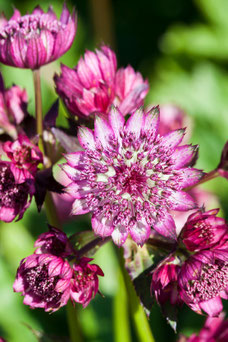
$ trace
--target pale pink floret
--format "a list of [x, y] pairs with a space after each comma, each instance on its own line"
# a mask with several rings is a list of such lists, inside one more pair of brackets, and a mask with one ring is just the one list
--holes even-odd
[[204, 312], [210, 316], [217, 316], [222, 312], [223, 307], [221, 298], [228, 299], [228, 256], [227, 249], [223, 249], [205, 250], [197, 253], [188, 259], [182, 266], [178, 277], [179, 291], [182, 300], [193, 310], [200, 314]]
[[11, 222], [13, 220], [18, 216], [18, 220], [22, 218], [26, 209], [29, 207], [33, 196], [35, 192], [35, 187], [33, 179], [24, 178], [22, 179], [20, 170], [15, 167], [13, 163], [0, 161], [0, 220], [7, 222]]
[[94, 264], [89, 264], [89, 262], [94, 259], [83, 257], [79, 260], [79, 263], [73, 265], [73, 275], [71, 289], [71, 298], [76, 302], [82, 304], [84, 309], [95, 296], [98, 291], [98, 287], [99, 283], [98, 276], [104, 276], [103, 272], [98, 265]]
[[144, 98], [148, 91], [148, 82], [144, 81], [140, 73], [134, 71], [132, 67], [122, 68], [117, 71], [117, 66], [116, 55], [111, 49], [106, 46], [102, 46], [101, 49], [94, 52], [86, 50], [83, 58], [81, 57], [75, 68], [71, 69], [63, 64], [61, 67], [62, 74], [54, 76], [57, 92], [64, 102], [70, 113], [84, 118], [96, 114], [107, 114], [112, 104], [118, 106], [123, 115], [130, 113], [143, 103]]
[[94, 131], [84, 127], [79, 129], [78, 138], [81, 145], [85, 150], [66, 155], [67, 163], [62, 167], [72, 181], [67, 190], [75, 199], [71, 212], [76, 215], [92, 212], [92, 227], [95, 233], [103, 237], [111, 235], [116, 245], [123, 245], [129, 233], [137, 244], [143, 245], [150, 235], [151, 227], [163, 235], [172, 239], [176, 239], [176, 234], [174, 221], [168, 211], [173, 210], [185, 211], [196, 207], [194, 200], [183, 189], [198, 182], [202, 175], [201, 171], [186, 166], [196, 153], [195, 147], [190, 145], [178, 146], [184, 135], [184, 130], [173, 131], [163, 136], [158, 135], [159, 113], [157, 109], [145, 114], [140, 108], [125, 122], [124, 116], [113, 107], [106, 118], [100, 117], [95, 117], [95, 127]]
[[37, 69], [41, 66], [51, 62], [57, 59], [65, 53], [72, 45], [76, 32], [76, 20], [75, 13], [71, 16], [64, 2], [64, 4], [60, 19], [58, 19], [50, 6], [46, 14], [39, 6], [33, 10], [32, 14], [29, 14], [22, 16], [18, 10], [15, 10], [13, 15], [8, 22], [3, 16], [0, 29], [0, 62], [12, 66], [22, 68]]
[[27, 179], [34, 177], [38, 169], [38, 165], [43, 162], [43, 157], [42, 153], [39, 148], [30, 141], [27, 136], [23, 135], [19, 135], [17, 140], [13, 141], [14, 142], [8, 141], [3, 144], [3, 149], [7, 156], [12, 162], [11, 170], [15, 173], [13, 174], [18, 173], [17, 177], [20, 178], [20, 182], [24, 181]]
[[22, 296], [24, 296], [24, 304], [29, 305], [31, 309], [38, 308], [42, 308], [46, 311], [55, 311], [67, 304], [70, 297], [70, 290], [72, 274], [72, 270], [68, 262], [59, 257], [49, 254], [33, 254], [22, 260], [18, 269], [16, 279], [13, 286], [14, 292], [22, 292]]

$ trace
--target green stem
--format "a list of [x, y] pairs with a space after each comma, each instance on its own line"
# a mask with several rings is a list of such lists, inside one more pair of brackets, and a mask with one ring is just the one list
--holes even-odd
[[184, 189], [184, 191], [188, 191], [194, 188], [199, 185], [211, 180], [219, 176], [220, 176], [217, 170], [218, 169], [214, 170], [204, 175], [201, 180], [197, 183]]
[[124, 279], [126, 288], [127, 290], [128, 297], [128, 301], [130, 306], [130, 310], [134, 325], [138, 338], [139, 342], [155, 342], [149, 323], [143, 308], [141, 306], [139, 298], [136, 293], [133, 285], [129, 275], [126, 270], [124, 264], [124, 260], [122, 251], [119, 251], [118, 255], [119, 257], [119, 262]]
[[127, 291], [126, 289], [124, 280], [123, 275], [120, 269], [120, 267], [117, 272], [118, 286], [118, 290], [114, 298], [113, 312], [114, 320], [114, 341], [117, 342], [131, 342], [130, 325], [129, 319]]
[[[36, 124], [37, 133], [39, 136], [39, 147], [42, 152], [45, 153], [43, 138], [43, 125], [42, 108], [41, 85], [40, 78], [40, 74], [39, 70], [34, 70], [33, 75], [35, 95], [35, 102]], [[83, 340], [82, 335], [82, 331], [78, 319], [77, 314], [77, 310], [72, 305], [72, 303], [67, 303], [67, 311], [68, 323], [70, 334], [71, 342], [82, 342]], [[51, 193], [47, 192], [45, 199], [45, 206], [47, 218], [49, 223], [57, 228], [61, 229], [61, 225], [58, 216], [56, 208]]]
[[40, 69], [38, 69], [33, 71], [34, 90], [35, 92], [35, 107], [36, 125], [36, 129], [37, 133], [39, 136], [39, 146], [40, 150], [44, 153], [43, 134], [43, 124], [42, 105], [41, 87], [40, 74]]

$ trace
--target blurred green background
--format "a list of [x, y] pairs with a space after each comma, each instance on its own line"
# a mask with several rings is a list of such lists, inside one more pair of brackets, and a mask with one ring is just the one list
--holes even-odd
[[[76, 6], [78, 13], [78, 29], [75, 41], [71, 49], [59, 60], [42, 68], [42, 91], [45, 113], [57, 96], [54, 92], [52, 80], [54, 72], [59, 71], [60, 61], [71, 67], [75, 66], [80, 56], [86, 48], [91, 49], [103, 42], [110, 44], [116, 50], [119, 66], [130, 64], [150, 81], [150, 91], [145, 103], [161, 104], [172, 103], [178, 105], [188, 113], [195, 122], [191, 142], [200, 145], [200, 152], [197, 166], [208, 172], [218, 164], [223, 146], [228, 136], [228, 23], [227, 19], [228, 5], [227, 0], [184, 0], [162, 0], [158, 1], [144, 0], [139, 1], [127, 0], [91, 0], [85, 1], [79, 0], [75, 3], [71, 1], [66, 2], [70, 8]], [[65, 308], [49, 316], [41, 310], [31, 310], [22, 304], [22, 297], [11, 290], [17, 268], [21, 259], [33, 252], [33, 242], [41, 232], [45, 231], [47, 222], [45, 212], [38, 216], [34, 203], [26, 213], [22, 221], [0, 225], [0, 336], [4, 336], [10, 342], [31, 342], [38, 341], [31, 329], [62, 337], [67, 337], [68, 331]], [[95, 258], [106, 274], [99, 287], [105, 298], [97, 296], [86, 310], [79, 308], [79, 315], [86, 341], [114, 341], [113, 316], [114, 298], [118, 290], [117, 267], [113, 245], [109, 243], [99, 251]], [[29, 112], [34, 113], [34, 105], [32, 75], [30, 71], [12, 68], [0, 65], [7, 87], [14, 83], [26, 88], [29, 95]], [[153, 306], [150, 322], [156, 341], [175, 341], [177, 337], [161, 316], [159, 307]], [[178, 331], [187, 335], [201, 327], [204, 318], [193, 313], [187, 307], [183, 307], [179, 318]], [[209, 189], [219, 197], [223, 215], [228, 219], [228, 181], [220, 178], [210, 182], [203, 187]], [[14, 0], [13, 2], [0, 0], [0, 9], [9, 18], [12, 14], [13, 5], [23, 13], [30, 12], [37, 4], [35, 0], [24, 1]], [[84, 218], [76, 224], [81, 229], [90, 228], [88, 219]], [[75, 222], [66, 223], [64, 228], [67, 233], [75, 232]], [[55, 11], [60, 14], [63, 1], [51, 1]], [[65, 109], [61, 104], [59, 123], [63, 121]], [[38, 1], [45, 10], [50, 4], [46, 1]], [[133, 341], [137, 340], [132, 328]]]

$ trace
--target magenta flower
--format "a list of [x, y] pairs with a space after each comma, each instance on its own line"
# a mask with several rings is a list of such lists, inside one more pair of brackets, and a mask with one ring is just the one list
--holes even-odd
[[22, 89], [17, 86], [13, 86], [10, 88], [5, 89], [4, 87], [3, 80], [0, 73], [0, 82], [1, 86], [0, 87], [0, 130], [7, 133], [15, 139], [17, 138], [17, 134], [16, 125], [20, 124], [23, 120], [25, 116], [27, 107], [28, 97], [26, 91]]
[[82, 304], [84, 309], [95, 296], [98, 291], [98, 287], [99, 283], [98, 276], [104, 276], [103, 272], [98, 265], [94, 264], [88, 264], [92, 259], [90, 258], [82, 257], [78, 264], [73, 264], [73, 276], [71, 290], [71, 298], [76, 302]]
[[183, 242], [187, 248], [187, 249], [191, 251], [195, 251], [204, 249], [208, 249], [218, 245], [223, 239], [228, 237], [228, 226], [226, 222], [223, 218], [216, 217], [217, 213], [218, 213], [219, 209], [215, 209], [205, 212], [199, 211], [190, 215], [182, 231], [181, 236]]
[[58, 20], [51, 7], [46, 14], [39, 6], [34, 9], [32, 13], [22, 16], [18, 10], [15, 10], [13, 15], [8, 22], [5, 19], [1, 21], [0, 36], [0, 62], [7, 65], [22, 68], [37, 69], [41, 66], [49, 63], [57, 59], [65, 53], [72, 45], [76, 32], [76, 20], [75, 13], [71, 16], [64, 2], [60, 20]]
[[5, 142], [3, 146], [3, 149], [7, 156], [12, 162], [15, 166], [18, 173], [20, 173], [19, 177], [23, 181], [29, 178], [34, 177], [38, 169], [38, 165], [43, 162], [43, 157], [42, 153], [38, 147], [31, 143], [27, 136], [23, 135], [19, 135], [18, 139], [13, 142], [9, 141]]
[[0, 220], [7, 222], [10, 222], [15, 219], [16, 216], [18, 216], [18, 220], [22, 218], [26, 209], [28, 208], [31, 202], [33, 196], [35, 192], [35, 188], [34, 183], [32, 179], [21, 179], [20, 173], [16, 167], [12, 164], [13, 163], [0, 161]]
[[198, 336], [195, 334], [192, 335], [188, 338], [183, 338], [178, 341], [181, 342], [226, 342], [228, 339], [228, 320], [224, 320], [224, 316], [223, 315], [217, 318], [215, 317], [208, 317], [204, 325], [204, 326], [199, 333]]
[[110, 108], [113, 103], [119, 106], [123, 115], [130, 113], [139, 105], [143, 104], [143, 100], [148, 91], [148, 82], [144, 81], [140, 73], [136, 73], [129, 65], [126, 69], [121, 69], [116, 72], [117, 63], [115, 54], [111, 49], [106, 46], [102, 46], [100, 50], [96, 50], [96, 52], [86, 51], [84, 57], [80, 59], [76, 67], [71, 69], [64, 65], [61, 66], [62, 75], [55, 75], [54, 79], [56, 86], [56, 91], [63, 100], [70, 113], [84, 118], [88, 117], [92, 114], [100, 113], [107, 114]]
[[121, 68], [117, 71], [116, 75], [115, 86], [115, 95], [116, 95], [114, 104], [119, 108], [120, 112], [124, 115], [135, 112], [134, 111], [138, 108], [143, 105], [145, 96], [147, 95], [149, 88], [148, 81], [144, 81], [142, 76], [139, 72], [135, 72], [133, 68], [130, 65], [125, 68]]
[[72, 270], [68, 262], [59, 257], [49, 254], [33, 254], [22, 260], [17, 271], [16, 279], [13, 286], [14, 292], [22, 292], [24, 299], [23, 303], [33, 309], [36, 308], [42, 308], [46, 311], [55, 311], [67, 304], [70, 297], [70, 290], [72, 274]]
[[193, 168], [185, 167], [192, 158], [195, 152], [195, 146], [186, 145], [178, 147], [184, 135], [184, 130], [173, 131], [162, 137], [157, 134], [159, 122], [159, 117], [157, 109], [145, 114], [140, 108], [131, 116], [126, 123], [122, 114], [113, 108], [109, 113], [107, 120], [102, 117], [95, 117], [95, 128], [94, 132], [87, 128], [83, 127], [79, 129], [78, 138], [81, 145], [85, 150], [66, 155], [67, 163], [62, 167], [72, 181], [67, 190], [75, 199], [71, 212], [76, 215], [92, 212], [92, 227], [95, 233], [103, 237], [111, 235], [116, 245], [123, 245], [129, 233], [137, 244], [143, 245], [150, 235], [151, 227], [166, 237], [176, 239], [175, 223], [167, 210], [178, 210], [183, 211], [192, 209], [196, 207], [194, 200], [186, 192], [182, 191], [185, 187], [195, 184], [201, 178], [202, 172]]
[[151, 293], [155, 295], [156, 301], [162, 306], [168, 302], [172, 305], [177, 305], [180, 301], [177, 288], [177, 280], [180, 267], [178, 264], [178, 262], [174, 256], [168, 256], [165, 260], [161, 262], [158, 266], [152, 273], [151, 289]]
[[222, 249], [207, 250], [201, 251], [190, 257], [182, 266], [178, 277], [179, 291], [180, 296], [185, 303], [193, 310], [200, 314], [204, 312], [211, 316], [218, 316], [223, 308], [221, 298], [228, 299], [228, 258], [227, 247]]
[[34, 245], [36, 249], [35, 254], [50, 254], [55, 255], [61, 257], [66, 257], [72, 253], [72, 249], [70, 247], [66, 234], [62, 231], [54, 227], [50, 226], [49, 227], [49, 231], [41, 234], [36, 241]]

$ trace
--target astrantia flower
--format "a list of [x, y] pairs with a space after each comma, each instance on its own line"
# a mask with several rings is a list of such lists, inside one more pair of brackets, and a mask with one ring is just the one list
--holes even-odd
[[56, 91], [63, 100], [69, 112], [80, 117], [87, 117], [92, 114], [99, 113], [105, 114], [109, 111], [111, 104], [115, 103], [120, 109], [123, 115], [130, 113], [139, 106], [143, 104], [143, 100], [148, 91], [148, 82], [144, 81], [140, 73], [136, 73], [130, 65], [125, 69], [121, 69], [116, 72], [117, 63], [115, 54], [111, 49], [106, 46], [102, 46], [100, 50], [96, 50], [96, 52], [86, 51], [84, 57], [80, 59], [76, 67], [71, 69], [64, 65], [60, 66], [62, 72], [60, 76], [55, 75], [54, 79], [56, 86]]
[[189, 210], [195, 207], [194, 199], [181, 189], [197, 183], [201, 176], [202, 172], [193, 168], [185, 167], [196, 151], [194, 146], [186, 145], [178, 147], [184, 135], [184, 130], [173, 131], [162, 137], [157, 133], [159, 122], [159, 117], [157, 109], [148, 113], [138, 110], [130, 117], [126, 123], [123, 116], [118, 110], [112, 109], [109, 114], [107, 120], [102, 117], [95, 117], [95, 128], [94, 132], [84, 127], [79, 129], [78, 139], [81, 145], [85, 150], [66, 155], [67, 163], [63, 168], [72, 181], [68, 188], [69, 193], [76, 198], [71, 212], [76, 215], [92, 212], [92, 227], [95, 233], [103, 237], [111, 235], [116, 244], [123, 245], [129, 233], [137, 244], [143, 245], [149, 236], [152, 227], [164, 236], [175, 239], [176, 235], [174, 222], [168, 210]]
[[32, 143], [25, 135], [19, 135], [18, 139], [13, 142], [9, 141], [5, 142], [3, 146], [3, 149], [7, 156], [12, 162], [16, 166], [17, 170], [21, 173], [20, 177], [23, 181], [27, 178], [34, 176], [37, 171], [38, 164], [43, 162], [43, 157], [42, 153], [39, 148]]
[[189, 258], [182, 266], [178, 278], [179, 292], [182, 299], [190, 308], [198, 313], [206, 312], [210, 316], [218, 316], [223, 308], [221, 298], [228, 299], [228, 257], [227, 248], [225, 249], [221, 249], [205, 250], [197, 253]]
[[30, 308], [42, 308], [46, 311], [55, 311], [67, 304], [70, 296], [70, 283], [72, 276], [72, 270], [68, 262], [59, 257], [49, 254], [40, 254], [42, 255], [33, 254], [22, 260], [17, 271], [16, 279], [13, 286], [14, 292], [21, 292], [24, 297], [23, 303], [30, 306]]
[[22, 89], [17, 86], [13, 86], [10, 88], [5, 88], [3, 80], [0, 73], [0, 130], [10, 135], [15, 139], [17, 138], [17, 132], [16, 125], [20, 124], [24, 118], [26, 114], [26, 110], [28, 98], [26, 91]]
[[46, 253], [62, 257], [64, 257], [68, 256], [72, 252], [69, 245], [68, 240], [68, 239], [65, 233], [57, 228], [50, 226], [49, 227], [49, 231], [41, 234], [36, 241], [34, 245], [35, 248], [37, 248], [35, 252], [37, 254], [46, 254]]
[[76, 22], [75, 13], [71, 16], [64, 2], [60, 20], [58, 20], [51, 7], [46, 14], [40, 7], [36, 7], [31, 14], [29, 14], [22, 16], [18, 10], [15, 10], [13, 15], [9, 21], [4, 20], [1, 22], [0, 33], [0, 62], [12, 66], [22, 68], [37, 69], [41, 66], [51, 62], [57, 59], [65, 53], [71, 46], [76, 33]]
[[89, 264], [89, 262], [94, 259], [84, 257], [79, 260], [79, 263], [73, 265], [73, 275], [71, 289], [71, 298], [76, 302], [82, 304], [84, 308], [88, 305], [90, 301], [94, 298], [98, 290], [99, 281], [97, 276], [104, 276], [103, 272], [98, 265], [94, 264]]
[[223, 218], [217, 217], [216, 216], [219, 210], [220, 209], [215, 209], [205, 212], [199, 211], [189, 216], [189, 217], [182, 231], [181, 237], [183, 242], [189, 251], [194, 251], [211, 248], [219, 244], [223, 238], [228, 236], [228, 226], [226, 222]]
[[11, 222], [18, 215], [18, 220], [22, 218], [25, 211], [29, 206], [31, 202], [33, 196], [35, 192], [35, 188], [34, 183], [32, 179], [27, 179], [21, 180], [20, 173], [14, 166], [12, 163], [0, 161], [0, 220], [7, 222]]
[[151, 293], [154, 294], [157, 301], [161, 306], [169, 301], [172, 306], [180, 302], [177, 287], [177, 280], [180, 267], [176, 261], [175, 257], [169, 256], [154, 270], [152, 274], [151, 289]]

